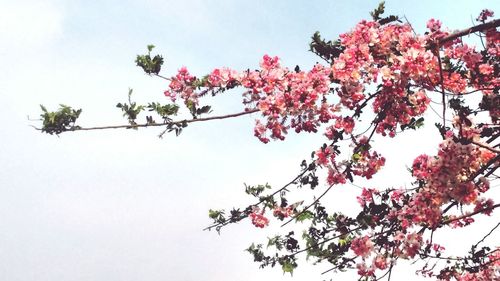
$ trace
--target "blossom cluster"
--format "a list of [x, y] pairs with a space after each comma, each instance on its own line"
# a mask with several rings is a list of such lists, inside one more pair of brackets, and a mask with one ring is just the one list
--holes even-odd
[[[355, 176], [370, 179], [384, 166], [386, 159], [372, 148], [371, 140], [374, 134], [393, 137], [407, 128], [417, 129], [432, 101], [438, 100], [444, 103], [442, 123], [438, 126], [443, 139], [435, 156], [423, 154], [415, 158], [410, 170], [417, 186], [412, 191], [394, 190], [384, 195], [376, 189], [364, 188], [357, 199], [364, 210], [356, 220], [363, 230], [351, 237], [347, 247], [360, 259], [356, 266], [359, 276], [374, 277], [377, 270], [388, 270], [398, 258], [411, 259], [432, 251], [439, 257], [444, 248], [430, 241], [425, 241], [423, 233], [427, 229], [436, 230], [444, 225], [463, 227], [474, 222], [470, 212], [490, 215], [495, 203], [493, 199], [484, 197], [490, 186], [489, 180], [482, 176], [487, 167], [500, 165], [497, 149], [491, 147], [486, 139], [500, 124], [499, 72], [500, 36], [496, 29], [484, 30], [485, 47], [482, 51], [468, 45], [459, 37], [451, 38], [452, 33], [443, 28], [440, 20], [430, 19], [427, 24], [428, 32], [422, 36], [416, 35], [409, 24], [362, 20], [349, 32], [339, 35], [338, 52], [327, 65], [317, 63], [307, 72], [297, 67], [292, 70], [282, 65], [279, 57], [264, 55], [257, 70], [239, 71], [225, 67], [215, 69], [203, 78], [194, 77], [183, 67], [171, 79], [165, 95], [174, 101], [179, 98], [187, 105], [198, 105], [200, 98], [208, 93], [216, 94], [236, 87], [243, 88], [243, 103], [247, 111], [258, 111], [261, 115], [255, 122], [254, 135], [265, 144], [272, 140], [284, 140], [289, 131], [315, 133], [322, 129], [329, 142], [313, 153], [314, 166], [326, 170], [326, 183], [331, 186], [353, 181]], [[262, 229], [270, 223], [265, 214], [266, 208], [270, 208], [274, 216], [280, 220], [297, 214], [295, 208], [275, 205], [261, 209], [255, 207], [247, 214], [254, 226]], [[493, 270], [485, 269], [473, 273], [455, 274], [454, 278], [461, 280], [490, 280]], [[460, 104], [462, 97], [477, 92], [482, 97], [477, 112]], [[368, 129], [362, 133], [361, 113], [369, 110], [373, 117]], [[474, 116], [485, 111], [489, 117], [486, 124], [479, 125], [474, 122]], [[339, 140], [351, 140], [348, 152], [343, 154], [339, 150]], [[458, 215], [448, 213], [450, 206], [460, 206], [465, 211]], [[477, 20], [484, 22], [494, 14], [485, 9]], [[392, 233], [377, 232], [376, 227], [388, 228]], [[446, 104], [447, 96], [455, 102], [454, 106]], [[447, 108], [454, 109], [453, 113], [444, 113]], [[376, 207], [383, 211], [371, 213]], [[381, 203], [375, 200], [385, 196]]]
[[414, 224], [423, 224], [432, 227], [436, 227], [442, 220], [442, 214], [441, 207], [446, 204], [452, 202], [456, 202], [462, 205], [481, 205], [493, 203], [491, 199], [485, 201], [480, 195], [488, 190], [489, 186], [488, 180], [484, 178], [480, 181], [476, 182], [477, 172], [496, 156], [494, 153], [487, 149], [479, 147], [473, 144], [464, 144], [458, 143], [453, 140], [453, 136], [450, 132], [441, 144], [437, 156], [431, 157], [424, 155], [417, 157], [414, 162], [412, 168], [413, 175], [420, 181], [425, 182], [425, 186], [412, 196], [411, 203], [404, 207], [397, 215], [399, 219], [407, 218]]

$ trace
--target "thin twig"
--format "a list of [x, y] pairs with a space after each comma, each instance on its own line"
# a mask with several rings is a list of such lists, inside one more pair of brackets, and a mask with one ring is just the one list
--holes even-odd
[[168, 81], [172, 81], [172, 79], [161, 75], [160, 74], [156, 74], [154, 75], [160, 78], [164, 79]]
[[405, 14], [404, 16], [404, 20], [405, 18], [406, 22], [410, 27], [415, 36], [417, 35], [417, 34], [409, 20], [407, 18]]
[[487, 234], [479, 241], [471, 248], [475, 248], [474, 249], [481, 243], [484, 242], [485, 239], [490, 235], [500, 226], [500, 221], [496, 226], [491, 229], [488, 234]]
[[300, 212], [299, 213], [295, 215], [290, 219], [286, 222], [281, 225], [281, 227], [283, 227], [288, 224], [292, 221], [297, 218], [315, 204], [327, 193], [328, 193], [333, 186], [333, 184], [332, 184], [315, 200], [309, 205]]
[[[352, 261], [353, 261], [359, 256], [357, 256], [347, 259], [343, 260], [341, 265], [345, 264], [346, 263]], [[340, 266], [340, 265], [338, 266], [336, 266], [325, 271], [321, 273], [323, 275], [336, 269]]]

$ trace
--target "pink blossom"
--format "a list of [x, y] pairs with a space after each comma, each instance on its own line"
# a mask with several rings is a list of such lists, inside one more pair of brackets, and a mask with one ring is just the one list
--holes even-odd
[[259, 228], [263, 228], [269, 224], [269, 219], [265, 217], [262, 213], [253, 212], [248, 216], [250, 216], [252, 223], [253, 224], [257, 227]]
[[484, 75], [489, 75], [493, 73], [493, 66], [492, 66], [488, 64], [480, 64], [479, 67], [479, 72]]
[[428, 28], [432, 31], [437, 31], [437, 30], [441, 29], [441, 21], [434, 19], [430, 19], [427, 23], [427, 28]]
[[486, 21], [489, 17], [493, 17], [494, 16], [494, 12], [488, 9], [483, 9], [480, 14], [476, 20], [478, 21], [482, 21], [482, 22]]
[[363, 236], [363, 237], [359, 237], [352, 240], [351, 245], [351, 250], [358, 256], [365, 258], [370, 255], [373, 249], [374, 245], [369, 236]]
[[383, 270], [387, 268], [388, 267], [387, 258], [381, 255], [377, 255], [374, 259], [373, 261], [373, 265], [378, 269]]

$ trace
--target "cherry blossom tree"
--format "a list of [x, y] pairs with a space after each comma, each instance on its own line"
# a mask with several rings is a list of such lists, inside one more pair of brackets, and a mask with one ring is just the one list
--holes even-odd
[[[500, 280], [500, 245], [485, 245], [485, 239], [499, 229], [500, 222], [471, 244], [469, 254], [459, 257], [448, 256], [445, 248], [433, 239], [434, 233], [448, 229], [465, 233], [477, 216], [487, 216], [494, 220], [494, 210], [500, 206], [488, 193], [493, 182], [499, 177], [495, 172], [500, 164], [500, 78], [500, 34], [497, 30], [500, 20], [492, 19], [493, 11], [483, 10], [472, 27], [453, 32], [443, 27], [439, 20], [429, 19], [426, 34], [417, 35], [409, 23], [395, 16], [385, 16], [383, 3], [371, 13], [372, 19], [362, 21], [336, 40], [328, 41], [315, 32], [309, 49], [325, 62], [315, 64], [310, 70], [284, 67], [278, 57], [265, 55], [260, 63], [260, 69], [240, 71], [223, 67], [215, 69], [207, 75], [199, 77], [192, 75], [184, 66], [172, 77], [160, 75], [163, 57], [151, 54], [155, 46], [149, 45], [147, 54], [137, 56], [136, 63], [145, 73], [169, 81], [164, 93], [169, 103], [164, 104], [156, 102], [140, 105], [133, 101], [130, 89], [128, 102], [117, 104], [129, 124], [114, 126], [85, 127], [75, 124], [82, 111], [63, 105], [55, 112], [42, 107], [42, 132], [52, 134], [76, 131], [127, 128], [163, 127], [160, 138], [170, 131], [178, 135], [192, 123], [256, 114], [254, 136], [264, 143], [285, 139], [290, 131], [324, 134], [325, 144], [314, 150], [310, 159], [302, 161], [300, 172], [288, 183], [275, 190], [266, 184], [245, 187], [245, 192], [256, 199], [254, 204], [227, 210], [209, 210], [209, 216], [214, 222], [205, 229], [220, 231], [228, 225], [249, 219], [255, 227], [264, 228], [272, 223], [300, 222], [304, 233], [287, 232], [268, 238], [266, 250], [263, 244], [252, 244], [247, 250], [261, 267], [280, 266], [283, 271], [293, 273], [302, 254], [319, 263], [330, 263], [332, 271], [356, 270], [360, 280], [391, 279], [391, 273], [398, 260], [423, 260], [419, 274], [441, 280]], [[337, 186], [349, 183], [354, 185], [362, 178], [369, 180], [384, 166], [386, 159], [376, 151], [375, 134], [391, 138], [408, 130], [419, 130], [431, 110], [440, 117], [435, 132], [443, 138], [433, 155], [422, 154], [415, 159], [408, 170], [413, 178], [412, 186], [403, 188], [383, 187], [362, 188], [357, 199], [360, 211], [356, 217], [339, 212], [332, 212], [320, 200]], [[213, 116], [205, 100], [234, 89], [242, 89], [243, 110], [232, 114]], [[323, 190], [321, 194], [309, 202], [290, 203], [287, 198], [296, 190], [291, 187]], [[479, 46], [469, 45], [465, 35], [478, 35]], [[192, 116], [185, 119], [174, 119], [184, 111]], [[144, 124], [137, 121], [147, 111]], [[431, 103], [439, 105], [439, 111], [431, 107]]]

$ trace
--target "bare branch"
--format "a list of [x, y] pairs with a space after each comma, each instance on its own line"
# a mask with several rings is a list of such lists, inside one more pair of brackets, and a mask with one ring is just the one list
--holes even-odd
[[[137, 124], [133, 125], [129, 124], [125, 125], [100, 126], [94, 127], [75, 127], [63, 132], [76, 131], [88, 131], [95, 130], [118, 129], [132, 129], [146, 127], [161, 127], [166, 126], [170, 124], [175, 125], [173, 124], [191, 123], [208, 121], [215, 120], [226, 119], [254, 113], [260, 111], [257, 109], [252, 109], [232, 114], [222, 115], [203, 118], [191, 119], [180, 120], [171, 122], [163, 123], [153, 123]], [[43, 130], [38, 128], [34, 128], [38, 130]]]

